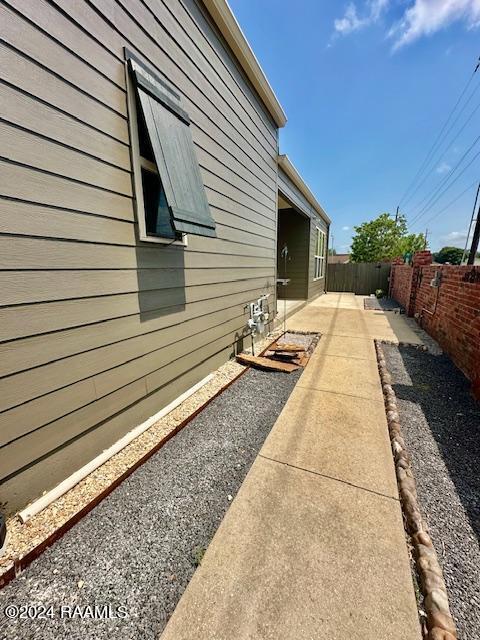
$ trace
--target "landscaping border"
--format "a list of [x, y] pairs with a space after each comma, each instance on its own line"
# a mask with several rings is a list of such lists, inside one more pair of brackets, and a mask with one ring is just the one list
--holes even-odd
[[[250, 369], [250, 366], [245, 366], [235, 377], [231, 379], [181, 422], [163, 437], [160, 441], [120, 475], [109, 485], [82, 508], [67, 520], [58, 528], [24, 555], [14, 559], [12, 563], [0, 576], [0, 590], [12, 581], [19, 575], [48, 548], [61, 538], [75, 525], [109, 495], [126, 479], [137, 469], [150, 459], [154, 455], [172, 438], [177, 434], [215, 399], [220, 395]], [[273, 344], [283, 336], [283, 332], [272, 340], [262, 349], [261, 354], [265, 353], [269, 348]]]
[[[424, 607], [427, 617], [427, 626], [426, 639], [431, 640], [457, 640], [456, 628], [450, 611], [447, 592], [442, 570], [425, 521], [422, 516], [418, 500], [414, 475], [411, 466], [411, 457], [407, 449], [403, 438], [395, 393], [391, 384], [392, 380], [388, 371], [381, 341], [374, 340], [378, 366], [384, 398], [388, 426], [398, 486], [404, 517], [405, 528], [411, 539], [415, 555], [416, 566], [424, 599]], [[424, 351], [424, 345], [410, 345]]]

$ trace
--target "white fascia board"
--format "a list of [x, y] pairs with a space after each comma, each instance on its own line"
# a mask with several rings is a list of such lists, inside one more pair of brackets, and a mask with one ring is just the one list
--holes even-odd
[[291, 180], [307, 200], [320, 217], [328, 224], [330, 224], [331, 220], [317, 200], [310, 189], [304, 181], [296, 168], [286, 154], [278, 155], [278, 165]]
[[285, 126], [287, 120], [286, 115], [276, 96], [231, 9], [226, 0], [203, 0], [204, 5], [238, 60], [241, 66], [268, 110], [279, 129]]

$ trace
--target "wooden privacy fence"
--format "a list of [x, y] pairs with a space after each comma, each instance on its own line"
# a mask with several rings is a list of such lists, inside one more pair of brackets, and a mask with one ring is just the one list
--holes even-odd
[[331, 292], [350, 292], [360, 295], [368, 295], [375, 292], [377, 289], [381, 289], [388, 294], [388, 288], [391, 265], [382, 263], [347, 263], [345, 264], [329, 264], [327, 275], [327, 290]]

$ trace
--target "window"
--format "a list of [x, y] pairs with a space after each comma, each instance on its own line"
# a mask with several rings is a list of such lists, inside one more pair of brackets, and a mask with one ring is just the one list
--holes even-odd
[[315, 243], [314, 266], [314, 280], [319, 279], [325, 277], [325, 254], [326, 234], [320, 228], [316, 227]]
[[130, 132], [131, 136], [132, 158], [137, 214], [141, 240], [157, 242], [181, 243], [186, 234], [216, 237], [215, 223], [211, 215], [192, 139], [188, 114], [182, 108], [179, 95], [148, 69], [134, 56], [126, 50]]

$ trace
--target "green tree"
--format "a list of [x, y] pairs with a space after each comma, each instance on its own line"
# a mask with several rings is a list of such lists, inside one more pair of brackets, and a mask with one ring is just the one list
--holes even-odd
[[426, 247], [425, 238], [424, 234], [408, 234], [400, 239], [398, 245], [398, 250], [396, 256], [393, 257], [406, 255], [404, 254], [408, 253], [413, 254], [418, 251], [423, 251]]
[[401, 214], [396, 222], [388, 213], [383, 213], [373, 220], [354, 227], [355, 234], [353, 238], [350, 258], [352, 262], [369, 262], [386, 261], [398, 256], [425, 249], [425, 239], [423, 234], [408, 234], [406, 218]]
[[460, 265], [463, 254], [463, 250], [459, 248], [455, 247], [450, 247], [446, 246], [448, 247], [443, 247], [440, 251], [434, 254], [434, 260], [439, 263], [443, 264], [447, 262], [454, 265]]

